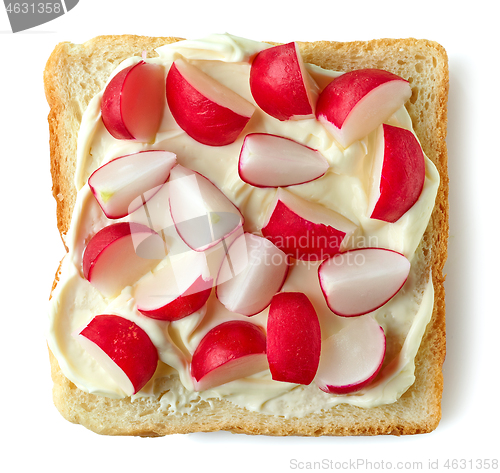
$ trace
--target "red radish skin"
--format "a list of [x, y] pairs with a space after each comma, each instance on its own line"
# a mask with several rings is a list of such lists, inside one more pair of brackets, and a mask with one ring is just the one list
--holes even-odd
[[287, 138], [275, 135], [262, 133], [252, 133], [245, 136], [239, 158], [238, 167], [239, 176], [243, 181], [256, 187], [285, 187], [310, 182], [323, 176], [329, 168], [328, 162], [318, 151]]
[[200, 276], [188, 289], [185, 294], [179, 296], [167, 304], [155, 309], [145, 309], [138, 306], [139, 312], [146, 316], [157, 320], [170, 321], [176, 321], [188, 316], [199, 310], [205, 305], [209, 298], [212, 290], [212, 278], [208, 281], [204, 279]]
[[319, 388], [323, 391], [329, 394], [333, 394], [342, 395], [353, 393], [359, 391], [372, 382], [378, 374], [379, 371], [377, 371], [365, 381], [348, 385], [342, 386], [338, 386], [328, 385], [323, 388]]
[[91, 274], [97, 260], [97, 258], [103, 250], [120, 238], [129, 236], [134, 231], [154, 234], [154, 231], [143, 225], [135, 223], [119, 222], [120, 223], [113, 224], [104, 228], [94, 235], [86, 247], [83, 259], [83, 270], [84, 276], [88, 281], [91, 277]]
[[218, 325], [210, 330], [203, 338], [193, 354], [191, 366], [191, 374], [195, 382], [196, 391], [210, 389], [216, 386], [260, 372], [267, 368], [266, 353], [266, 336], [264, 331], [261, 327], [246, 321], [232, 320]]
[[357, 317], [374, 311], [383, 306], [397, 294], [404, 285], [408, 277], [410, 269], [410, 263], [405, 256], [392, 250], [377, 248], [362, 248], [341, 253], [324, 261], [318, 268], [318, 274], [320, 286], [329, 309], [337, 315], [344, 317]]
[[386, 338], [383, 329], [369, 316], [352, 319], [351, 324], [323, 341], [319, 367], [314, 381], [319, 388], [326, 393], [342, 395], [353, 393], [358, 391], [369, 385], [376, 378], [382, 367], [386, 351]]
[[274, 296], [269, 311], [267, 326], [267, 355], [272, 378], [278, 381], [309, 385], [315, 377], [319, 362], [321, 349], [321, 330], [315, 309], [305, 294], [296, 292], [284, 292]]
[[385, 121], [411, 97], [411, 87], [407, 81], [398, 76], [383, 70], [373, 69], [363, 69], [349, 72], [334, 79], [322, 92], [317, 100], [316, 116], [332, 133], [338, 142], [345, 148], [357, 140], [363, 138]]
[[214, 280], [208, 274], [206, 254], [192, 251], [184, 253], [180, 256], [169, 258], [161, 268], [144, 277], [135, 287], [134, 296], [138, 310], [145, 316], [159, 320], [170, 321], [179, 320], [201, 309], [206, 303], [210, 295]]
[[263, 236], [268, 239], [288, 255], [293, 258], [301, 260], [319, 261], [336, 254], [340, 251], [340, 246], [347, 233], [332, 226], [311, 222], [304, 216], [299, 215], [279, 199], [267, 223], [262, 229]]
[[128, 395], [135, 394], [143, 388], [152, 377], [157, 367], [158, 361], [158, 354], [156, 348], [145, 331], [133, 322], [117, 315], [96, 315], [85, 328], [79, 334], [97, 345], [124, 373], [129, 379], [133, 386], [133, 392]]
[[289, 270], [289, 263], [287, 255], [266, 239], [250, 233], [244, 233], [232, 243], [221, 265], [217, 279], [216, 294], [218, 299], [229, 311], [243, 315], [252, 316], [261, 312], [269, 306], [274, 295], [281, 290]]
[[[158, 275], [151, 275], [149, 280], [145, 281], [141, 281], [136, 290], [135, 296], [137, 304], [137, 310], [142, 314], [153, 319], [174, 322], [190, 315], [202, 308], [208, 300], [212, 291], [213, 282], [212, 278], [206, 279], [200, 274], [183, 293], [173, 298], [168, 296], [177, 291], [177, 286], [173, 287], [171, 285], [175, 278], [175, 273], [167, 268], [163, 268], [158, 271], [169, 270], [166, 274], [170, 278], [162, 284], [164, 293], [155, 285], [154, 287], [147, 285], [147, 281], [154, 280]], [[186, 269], [195, 268], [192, 260]], [[159, 303], [154, 305], [150, 304], [152, 300]], [[166, 298], [167, 302], [163, 303], [161, 298]]]
[[[399, 77], [387, 71], [374, 69], [364, 69], [350, 72], [341, 75], [329, 84], [319, 99], [318, 109], [322, 110], [324, 101], [328, 101], [329, 109], [336, 113], [325, 113], [324, 116], [339, 129], [342, 127], [349, 114], [362, 98], [367, 94], [383, 84], [395, 80], [404, 80]], [[351, 93], [344, 94], [347, 87]]]
[[[172, 65], [168, 73], [166, 81], [166, 96], [169, 109], [178, 125], [192, 138], [200, 143], [211, 146], [223, 146], [233, 143], [241, 133], [250, 119], [254, 111], [254, 106], [232, 91], [183, 60], [177, 60]], [[217, 95], [224, 103], [217, 103], [196, 88], [190, 81], [199, 81], [199, 86], [209, 91], [214, 89], [218, 91]]]
[[417, 201], [422, 192], [425, 180], [425, 159], [420, 145], [413, 133], [406, 129], [384, 124], [383, 129], [383, 163], [379, 189], [380, 195], [370, 216], [371, 218], [393, 223], [400, 219]]
[[[120, 222], [105, 227], [93, 236], [86, 247], [83, 256], [82, 267], [84, 277], [101, 292], [107, 297], [114, 296], [124, 287], [132, 284], [148, 271], [152, 269], [161, 259], [161, 255], [156, 251], [163, 246], [163, 241], [159, 235], [148, 227], [139, 223]], [[143, 257], [137, 254], [135, 245], [143, 242], [149, 238], [153, 238], [152, 243], [154, 254]]]
[[114, 138], [124, 140], [136, 140], [146, 142], [153, 141], [159, 127], [163, 114], [165, 102], [164, 70], [162, 66], [141, 61], [136, 64], [128, 67], [116, 74], [108, 84], [102, 96], [101, 107], [102, 120], [107, 130]]
[[122, 115], [122, 108], [121, 95], [125, 81], [129, 73], [132, 69], [141, 63], [137, 64], [124, 69], [114, 76], [107, 86], [103, 94], [101, 105], [101, 112], [104, 125], [110, 134], [116, 139], [131, 140], [135, 139], [130, 132], [124, 123]]
[[252, 62], [250, 73], [250, 85], [253, 98], [260, 108], [268, 114], [281, 121], [293, 119], [314, 118], [315, 93], [317, 86], [305, 70], [296, 44], [292, 42], [287, 44], [272, 47], [259, 52]]
[[[171, 168], [177, 163], [175, 154], [164, 151], [148, 150], [116, 158], [102, 166], [92, 173], [88, 180], [89, 187], [107, 218], [112, 219], [117, 219], [125, 217], [142, 206], [157, 193], [168, 179]], [[113, 194], [103, 199], [103, 194], [109, 191], [109, 186], [118, 180], [122, 182]], [[128, 175], [127, 183], [123, 185], [124, 179]], [[144, 170], [149, 171], [145, 175]], [[140, 178], [141, 182], [137, 182]]]

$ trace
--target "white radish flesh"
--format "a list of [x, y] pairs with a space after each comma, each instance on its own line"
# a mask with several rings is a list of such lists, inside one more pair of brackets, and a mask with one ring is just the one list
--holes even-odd
[[261, 133], [254, 133], [246, 136], [239, 156], [239, 175], [243, 181], [257, 187], [283, 187], [300, 184], [314, 180], [324, 175], [328, 169], [329, 165], [326, 159], [317, 151], [290, 139], [274, 135]]

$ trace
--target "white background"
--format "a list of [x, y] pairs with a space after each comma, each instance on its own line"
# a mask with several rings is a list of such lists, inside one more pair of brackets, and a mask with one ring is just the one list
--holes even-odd
[[[494, 445], [498, 439], [499, 404], [498, 381], [499, 362], [498, 254], [499, 128], [498, 124], [499, 96], [498, 24], [493, 2], [482, 0], [466, 3], [431, 1], [345, 1], [321, 0], [300, 2], [261, 0], [245, 2], [213, 0], [183, 2], [167, 0], [83, 0], [67, 15], [23, 33], [11, 34], [6, 12], [0, 4], [0, 45], [3, 57], [0, 74], [1, 252], [1, 354], [0, 409], [1, 463], [13, 462], [8, 471], [37, 471], [50, 466], [52, 471], [221, 471], [289, 471], [293, 465], [307, 467], [299, 462], [344, 461], [371, 461], [373, 469], [383, 470], [381, 462], [421, 462], [426, 470], [430, 461], [439, 460], [441, 472], [446, 459], [474, 460], [500, 458]], [[437, 40], [447, 49], [450, 65], [450, 85], [448, 134], [451, 222], [446, 288], [448, 348], [444, 371], [443, 418], [435, 433], [410, 437], [344, 438], [284, 438], [254, 437], [224, 433], [178, 435], [157, 439], [103, 437], [64, 420], [52, 405], [48, 355], [44, 339], [48, 298], [53, 277], [64, 251], [56, 227], [55, 203], [51, 195], [47, 116], [49, 110], [44, 97], [42, 72], [49, 54], [59, 41], [82, 42], [97, 35], [125, 33], [180, 36], [194, 39], [213, 32], [226, 32], [255, 39], [285, 42], [295, 40], [365, 40], [383, 37], [413, 37]]]

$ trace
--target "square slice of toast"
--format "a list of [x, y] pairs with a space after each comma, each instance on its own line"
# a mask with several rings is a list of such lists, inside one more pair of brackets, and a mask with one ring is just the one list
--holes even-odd
[[[345, 71], [366, 68], [385, 69], [410, 81], [412, 96], [406, 104], [415, 131], [427, 156], [436, 165], [441, 178], [435, 206], [422, 245], [426, 267], [431, 271], [435, 292], [434, 309], [416, 358], [415, 382], [395, 403], [372, 408], [363, 408], [342, 404], [326, 411], [301, 418], [274, 416], [251, 412], [224, 400], [199, 401], [189, 414], [177, 415], [160, 408], [160, 399], [117, 400], [86, 393], [78, 388], [63, 375], [54, 356], [50, 353], [52, 371], [54, 403], [64, 417], [71, 422], [78, 423], [100, 434], [119, 435], [160, 436], [173, 433], [224, 430], [247, 434], [316, 436], [323, 435], [345, 435], [412, 434], [429, 432], [436, 428], [441, 416], [442, 366], [445, 355], [445, 305], [443, 268], [447, 254], [448, 222], [448, 185], [446, 140], [448, 81], [447, 55], [443, 47], [433, 41], [412, 39], [381, 39], [363, 42], [298, 42], [304, 62], [332, 70]], [[74, 182], [78, 133], [83, 114], [92, 97], [102, 90], [110, 74], [126, 58], [148, 51], [150, 57], [155, 55], [154, 48], [180, 39], [165, 37], [124, 36], [100, 36], [80, 45], [65, 42], [57, 45], [47, 63], [44, 75], [46, 97], [50, 107], [49, 115], [52, 191], [57, 203], [57, 223], [63, 242], [69, 227], [76, 197]], [[167, 379], [164, 391], [183, 388], [176, 377]], [[59, 275], [58, 271], [54, 283], [55, 288]]]

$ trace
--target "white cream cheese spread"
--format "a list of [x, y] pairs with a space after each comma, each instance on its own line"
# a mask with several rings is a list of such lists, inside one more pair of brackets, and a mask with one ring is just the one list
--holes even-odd
[[[156, 347], [161, 361], [152, 379], [134, 398], [160, 396], [161, 378], [178, 375], [181, 383], [161, 397], [161, 408], [173, 412], [186, 412], [193, 401], [222, 398], [249, 410], [289, 417], [300, 417], [344, 402], [365, 408], [395, 402], [414, 382], [414, 359], [433, 310], [434, 294], [431, 278], [422, 284], [419, 245], [431, 216], [439, 183], [439, 174], [431, 161], [426, 158], [426, 176], [423, 190], [416, 204], [394, 224], [372, 219], [367, 216], [371, 164], [374, 150], [374, 133], [343, 150], [317, 120], [278, 121], [258, 109], [239, 138], [232, 144], [220, 147], [206, 146], [196, 142], [177, 126], [167, 106], [156, 139], [152, 144], [114, 139], [103, 126], [100, 113], [101, 92], [90, 103], [83, 117], [78, 138], [78, 151], [75, 183], [78, 193], [70, 229], [65, 239], [69, 252], [63, 260], [59, 281], [52, 295], [49, 318], [48, 343], [64, 375], [79, 388], [87, 392], [115, 398], [125, 397], [125, 393], [85, 351], [71, 335], [98, 314], [115, 314], [133, 321], [147, 333]], [[359, 226], [353, 236], [343, 243], [344, 250], [371, 246], [395, 250], [405, 255], [411, 262], [410, 276], [403, 288], [393, 299], [370, 315], [382, 326], [387, 336], [387, 351], [383, 368], [374, 382], [354, 394], [338, 395], [324, 393], [313, 383], [308, 386], [272, 381], [269, 370], [202, 392], [195, 392], [190, 374], [190, 358], [203, 336], [213, 327], [225, 320], [246, 320], [265, 327], [268, 309], [250, 318], [229, 312], [213, 294], [202, 309], [176, 322], [167, 322], [151, 319], [138, 312], [134, 299], [135, 285], [127, 287], [116, 298], [106, 298], [82, 276], [82, 255], [86, 244], [97, 231], [113, 222], [103, 214], [87, 183], [90, 174], [103, 164], [117, 157], [149, 149], [170, 151], [176, 154], [178, 163], [200, 173], [212, 181], [239, 209], [245, 218], [244, 231], [259, 233], [276, 191], [272, 188], [256, 188], [242, 181], [238, 174], [238, 158], [244, 136], [255, 131], [287, 137], [317, 150], [326, 158], [330, 166], [325, 176], [311, 182], [286, 188], [291, 192], [342, 214]], [[268, 45], [228, 35], [212, 35], [202, 40], [177, 42], [157, 49], [159, 56], [145, 61], [164, 65], [166, 73], [172, 61], [182, 56], [250, 102], [254, 103], [249, 86], [250, 57]], [[300, 291], [307, 295], [318, 314], [323, 339], [340, 330], [350, 319], [337, 316], [329, 310], [319, 287], [316, 262], [296, 261], [292, 266], [282, 291]], [[340, 74], [307, 64], [308, 71], [320, 86]], [[403, 106], [387, 123], [411, 130], [411, 121]], [[167, 184], [148, 203], [148, 209], [163, 208], [168, 200]], [[156, 213], [153, 222], [154, 230], [173, 226], [169, 212]], [[139, 209], [118, 221], [144, 222], [144, 209]], [[224, 253], [223, 248], [215, 247], [208, 256], [209, 263], [219, 264]], [[114, 73], [139, 61], [137, 56], [123, 62]], [[174, 242], [170, 252], [182, 252], [184, 244]]]

